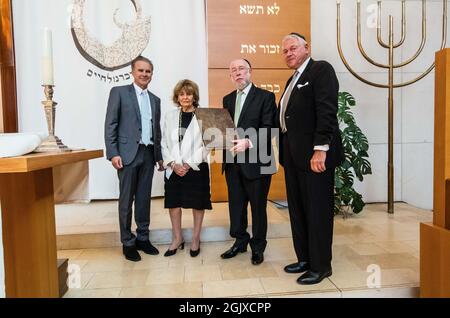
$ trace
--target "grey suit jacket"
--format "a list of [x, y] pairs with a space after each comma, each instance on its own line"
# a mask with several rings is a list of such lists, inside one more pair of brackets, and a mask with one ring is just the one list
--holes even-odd
[[[129, 85], [114, 87], [110, 91], [105, 122], [105, 142], [107, 159], [110, 160], [116, 156], [121, 156], [124, 165], [130, 164], [134, 159], [137, 153], [142, 132], [140, 111], [135, 89], [133, 84]], [[160, 104], [160, 98], [148, 91], [150, 99], [152, 115], [152, 131], [154, 147], [154, 155], [155, 161], [162, 160], [161, 147], [161, 136], [160, 119], [161, 115]]]

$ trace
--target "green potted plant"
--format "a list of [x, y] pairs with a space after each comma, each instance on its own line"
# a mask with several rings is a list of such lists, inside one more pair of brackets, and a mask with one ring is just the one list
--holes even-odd
[[335, 169], [335, 199], [334, 210], [335, 214], [343, 214], [345, 218], [350, 210], [354, 213], [361, 212], [365, 204], [362, 199], [362, 195], [353, 188], [355, 176], [359, 181], [363, 181], [364, 175], [371, 174], [371, 165], [368, 159], [368, 154], [369, 144], [367, 138], [355, 122], [354, 116], [351, 110], [356, 104], [354, 97], [349, 92], [340, 92], [338, 100], [338, 114], [337, 114], [345, 157], [343, 164]]

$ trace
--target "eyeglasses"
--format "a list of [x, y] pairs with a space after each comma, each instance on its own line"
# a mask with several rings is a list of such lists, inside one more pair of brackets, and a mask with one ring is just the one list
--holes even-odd
[[236, 73], [244, 71], [250, 69], [247, 67], [241, 66], [237, 68], [233, 68], [229, 71], [231, 71], [231, 74], [236, 74]]

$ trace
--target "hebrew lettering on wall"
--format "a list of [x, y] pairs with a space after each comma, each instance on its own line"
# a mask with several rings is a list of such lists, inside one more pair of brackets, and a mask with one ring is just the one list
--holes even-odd
[[264, 44], [266, 45], [260, 44], [261, 45], [251, 44], [241, 44], [240, 51], [241, 54], [255, 54], [259, 53], [268, 54], [280, 54], [280, 46], [278, 45], [270, 45]]
[[112, 73], [102, 74], [97, 72], [91, 69], [89, 69], [86, 74], [89, 78], [92, 78], [108, 84], [112, 84], [117, 83], [121, 81], [127, 81], [132, 78], [131, 77], [131, 72], [126, 73], [118, 75], [110, 74]]
[[230, 61], [240, 56], [251, 60], [252, 66], [256, 68], [285, 68], [286, 66], [281, 56], [281, 41], [283, 36], [292, 32], [297, 32], [310, 39], [310, 0], [229, 0], [225, 1], [205, 0], [207, 4], [208, 34], [208, 67], [215, 69], [220, 68], [227, 68]]
[[239, 6], [239, 10], [241, 15], [278, 15], [281, 9], [277, 4], [276, 2], [272, 5], [263, 6], [261, 5], [252, 5], [242, 4]]

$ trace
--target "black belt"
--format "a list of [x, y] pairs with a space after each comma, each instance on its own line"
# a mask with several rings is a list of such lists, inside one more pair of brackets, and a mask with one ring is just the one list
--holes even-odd
[[140, 144], [138, 145], [146, 148], [153, 148], [154, 146], [154, 144], [144, 145], [146, 144]]

